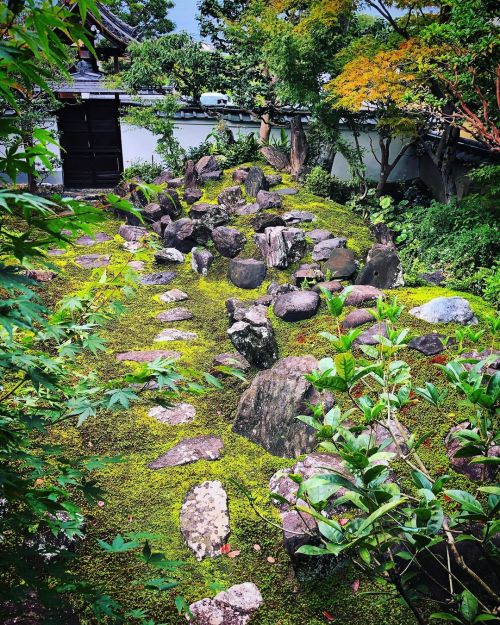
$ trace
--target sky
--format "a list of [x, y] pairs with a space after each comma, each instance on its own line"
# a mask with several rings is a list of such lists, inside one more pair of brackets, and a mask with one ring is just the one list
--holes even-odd
[[169, 11], [169, 17], [175, 22], [177, 31], [185, 30], [191, 34], [199, 36], [198, 24], [196, 20], [197, 8], [197, 0], [175, 0], [175, 7]]

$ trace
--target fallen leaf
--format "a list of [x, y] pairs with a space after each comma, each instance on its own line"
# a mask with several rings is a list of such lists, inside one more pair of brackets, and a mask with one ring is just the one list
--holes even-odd
[[230, 552], [226, 555], [230, 558], [235, 558], [240, 555], [241, 551], [239, 550], [235, 550]]
[[334, 620], [333, 616], [326, 611], [323, 611], [322, 613], [325, 619], [330, 622], [334, 621]]
[[359, 579], [355, 579], [351, 586], [353, 594], [354, 594], [358, 591], [360, 583]]
[[224, 544], [220, 549], [220, 553], [223, 554], [228, 554], [230, 551], [231, 553], [231, 548], [230, 544]]

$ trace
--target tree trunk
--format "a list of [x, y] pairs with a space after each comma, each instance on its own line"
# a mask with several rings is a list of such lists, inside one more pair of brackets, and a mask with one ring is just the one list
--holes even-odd
[[291, 152], [290, 157], [291, 173], [295, 178], [299, 178], [303, 172], [308, 153], [308, 147], [307, 140], [300, 115], [295, 115], [291, 124]]
[[438, 151], [438, 164], [440, 171], [443, 195], [445, 203], [449, 203], [457, 194], [457, 190], [454, 172], [454, 168], [456, 160], [456, 156], [460, 131], [459, 129], [448, 125], [445, 129], [442, 136], [442, 145]]
[[259, 137], [260, 143], [264, 144], [268, 144], [270, 138], [272, 125], [271, 127], [271, 117], [269, 111], [261, 116], [261, 123], [259, 133]]
[[[38, 188], [36, 174], [34, 173], [35, 163], [31, 166], [30, 162], [27, 162], [27, 186], [29, 193], [33, 194], [37, 192]], [[30, 133], [23, 138], [23, 142], [25, 150], [34, 147], [33, 135]]]
[[376, 189], [376, 197], [381, 197], [383, 194], [387, 180], [392, 170], [389, 161], [390, 152], [391, 138], [385, 138], [381, 135], [379, 135], [380, 158], [379, 162], [380, 168], [379, 180]]

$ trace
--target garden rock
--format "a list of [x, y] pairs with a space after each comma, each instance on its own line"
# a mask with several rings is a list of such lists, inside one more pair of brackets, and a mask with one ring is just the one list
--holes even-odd
[[408, 343], [408, 347], [418, 351], [427, 356], [433, 356], [442, 352], [445, 348], [443, 341], [446, 338], [441, 334], [433, 333], [414, 338]]
[[229, 589], [218, 594], [213, 598], [205, 598], [190, 605], [190, 611], [193, 616], [193, 625], [248, 625], [257, 609], [262, 605], [263, 601], [262, 597], [257, 587], [254, 583], [247, 582], [230, 587]]
[[253, 259], [231, 259], [229, 267], [229, 279], [237, 287], [245, 289], [254, 289], [261, 285], [266, 276], [267, 271], [264, 262]]
[[244, 183], [248, 175], [248, 172], [249, 168], [239, 168], [234, 171], [232, 175], [232, 179], [234, 183], [240, 184]]
[[383, 297], [383, 292], [373, 286], [365, 285], [357, 285], [352, 287], [352, 290], [346, 298], [345, 303], [348, 306], [356, 306], [356, 307], [365, 305], [374, 304], [378, 298]]
[[295, 195], [298, 193], [298, 189], [294, 188], [282, 188], [284, 189], [279, 189], [275, 192], [278, 193], [278, 194], [287, 196]]
[[165, 184], [169, 182], [169, 181], [173, 179], [173, 175], [171, 171], [169, 170], [164, 170], [159, 176], [154, 179], [153, 184], [158, 185]]
[[351, 329], [356, 328], [360, 326], [374, 321], [374, 316], [370, 312], [370, 311], [364, 308], [353, 311], [346, 316], [342, 323], [342, 327], [345, 329]]
[[154, 254], [155, 261], [158, 263], [184, 263], [184, 254], [175, 248], [171, 247], [169, 248], [165, 248], [159, 251]]
[[158, 202], [160, 206], [162, 211], [162, 215], [167, 215], [174, 219], [178, 218], [182, 213], [182, 206], [178, 194], [175, 190], [168, 190], [158, 194]]
[[188, 160], [185, 167], [184, 184], [186, 191], [198, 189], [199, 183], [199, 176], [196, 170], [194, 161]]
[[212, 155], [208, 155], [203, 157], [198, 160], [195, 166], [195, 170], [197, 174], [201, 177], [214, 172], [218, 172], [220, 168], [217, 161], [216, 157]]
[[147, 229], [142, 227], [133, 226], [123, 224], [125, 225], [120, 226], [118, 233], [125, 241], [132, 242], [137, 242], [147, 236]]
[[239, 353], [252, 365], [259, 369], [266, 369], [272, 366], [278, 358], [278, 348], [271, 324], [266, 320], [265, 324], [257, 325], [244, 321], [239, 321], [233, 324], [228, 330], [228, 334], [231, 341]]
[[357, 265], [354, 253], [352, 250], [345, 248], [339, 248], [333, 250], [330, 256], [323, 266], [323, 270], [325, 273], [330, 272], [333, 278], [342, 279], [349, 279], [357, 272]]
[[155, 339], [155, 341], [160, 342], [180, 341], [184, 341], [193, 340], [197, 338], [197, 334], [193, 332], [189, 332], [176, 329], [169, 329], [161, 332]]
[[[497, 356], [497, 359], [490, 362], [488, 366], [483, 365], [480, 370], [485, 374], [491, 376], [496, 372], [500, 370], [500, 350], [490, 348], [484, 350], [480, 352], [475, 351], [468, 353], [463, 353], [460, 358], [475, 359], [481, 361], [493, 355]], [[464, 363], [464, 367], [468, 370], [472, 369], [473, 363]]]
[[176, 189], [183, 186], [184, 184], [184, 179], [183, 177], [179, 177], [177, 178], [173, 178], [169, 180], [167, 184], [168, 188]]
[[156, 318], [161, 322], [174, 322], [188, 320], [193, 318], [192, 312], [186, 308], [178, 307], [170, 310], [159, 313]]
[[235, 214], [239, 216], [254, 214], [258, 213], [261, 209], [258, 203], [249, 203], [236, 209]]
[[154, 418], [160, 422], [169, 425], [178, 425], [192, 422], [196, 414], [195, 408], [190, 404], [180, 402], [182, 403], [177, 403], [170, 407], [159, 406], [155, 406], [148, 411], [148, 416]]
[[316, 218], [314, 214], [310, 212], [304, 211], [291, 211], [282, 215], [283, 219], [288, 223], [291, 224], [306, 223], [314, 221]]
[[234, 368], [243, 371], [248, 371], [251, 367], [250, 363], [241, 354], [236, 352], [237, 353], [224, 353], [219, 355], [214, 358], [213, 363], [214, 367], [221, 367], [221, 366]]
[[268, 228], [262, 233], [254, 235], [255, 242], [259, 248], [263, 258], [268, 267], [274, 267], [282, 269], [286, 268], [291, 264], [298, 261], [302, 258], [306, 251], [307, 246], [303, 230], [297, 228], [279, 227]]
[[282, 199], [280, 195], [276, 193], [262, 190], [258, 192], [256, 198], [257, 202], [262, 210], [273, 208], [282, 208]]
[[166, 247], [173, 247], [184, 253], [190, 252], [197, 244], [207, 244], [209, 236], [209, 229], [203, 224], [191, 219], [183, 218], [169, 224], [166, 228], [164, 234], [164, 243]]
[[152, 223], [157, 221], [161, 219], [164, 214], [162, 209], [158, 203], [151, 203], [147, 204], [141, 212], [143, 216], [146, 221]]
[[271, 175], [266, 175], [266, 179], [269, 185], [269, 187], [275, 186], [280, 184], [284, 181], [283, 180], [282, 176], [278, 174], [269, 174]]
[[267, 180], [261, 168], [257, 167], [251, 167], [248, 173], [247, 177], [245, 181], [245, 187], [247, 195], [251, 197], [256, 197], [260, 190], [269, 191], [269, 185]]
[[178, 289], [173, 289], [164, 293], [159, 296], [160, 301], [167, 303], [171, 303], [183, 301], [189, 299], [188, 295], [184, 292]]
[[54, 256], [65, 255], [67, 250], [63, 249], [54, 248], [52, 249], [47, 250], [47, 254], [51, 256]]
[[306, 264], [300, 266], [298, 270], [294, 272], [293, 277], [294, 282], [297, 286], [301, 286], [304, 282], [305, 279], [309, 285], [314, 284], [320, 282], [324, 279], [324, 275], [321, 270], [317, 264]]
[[371, 285], [383, 289], [392, 289], [400, 287], [404, 285], [403, 272], [402, 266], [397, 252], [392, 246], [384, 245], [375, 245], [370, 251], [367, 258], [367, 262], [356, 278], [356, 284], [367, 285]]
[[221, 226], [214, 229], [211, 234], [215, 247], [220, 254], [225, 257], [232, 258], [236, 257], [241, 252], [247, 241], [246, 236], [237, 229]]
[[387, 327], [385, 323], [377, 323], [372, 326], [361, 334], [355, 341], [355, 345], [377, 345], [380, 341], [375, 337], [380, 336], [387, 337]]
[[166, 272], [161, 272], [144, 275], [140, 280], [143, 285], [151, 286], [158, 285], [166, 285], [173, 281], [176, 276], [175, 272], [169, 271], [164, 271]]
[[172, 221], [171, 217], [167, 215], [163, 215], [158, 221], [153, 222], [152, 227], [153, 231], [159, 236], [163, 238], [165, 230]]
[[106, 267], [109, 263], [111, 257], [97, 254], [88, 254], [79, 256], [74, 259], [76, 263], [81, 267], [87, 269], [91, 269], [95, 268]]
[[143, 271], [145, 267], [145, 262], [143, 261], [131, 261], [126, 264], [133, 269], [138, 272]]
[[347, 244], [347, 239], [338, 237], [340, 238], [334, 238], [328, 239], [321, 241], [315, 245], [313, 249], [312, 256], [313, 260], [317, 261], [326, 260], [330, 257], [333, 250], [340, 248], [345, 248]]
[[199, 561], [206, 557], [215, 557], [220, 555], [220, 549], [227, 541], [230, 531], [227, 495], [220, 481], [206, 481], [191, 490], [183, 501], [180, 518], [181, 532], [188, 545]]
[[295, 291], [297, 292], [286, 293], [278, 296], [275, 301], [274, 306], [274, 314], [283, 320], [289, 322], [295, 322], [311, 318], [316, 314], [320, 304], [320, 299], [318, 293], [311, 291]]
[[323, 288], [327, 290], [331, 293], [340, 292], [344, 289], [343, 285], [337, 280], [332, 280], [328, 281], [319, 282], [314, 286], [312, 290], [316, 292], [321, 293], [321, 289]]
[[410, 310], [409, 314], [430, 323], [456, 323], [466, 325], [477, 324], [478, 321], [468, 301], [462, 297], [454, 296], [452, 297], [439, 297], [432, 300], [423, 305]]
[[271, 227], [286, 226], [286, 222], [279, 215], [273, 214], [264, 213], [264, 214], [259, 215], [254, 219], [252, 221], [252, 225], [256, 233], [260, 233], [264, 232], [266, 228]]
[[402, 424], [397, 425], [395, 421], [391, 419], [388, 426], [389, 433], [387, 429], [387, 422], [374, 424], [371, 428], [367, 429], [366, 433], [371, 435], [374, 439], [374, 445], [380, 446], [385, 440], [390, 439], [391, 442], [384, 448], [384, 452], [391, 452], [399, 455], [408, 453], [408, 448], [404, 442], [410, 438], [410, 431]]
[[321, 229], [313, 229], [313, 230], [306, 232], [306, 236], [315, 244], [317, 244], [328, 239], [333, 238], [331, 233], [327, 230]]
[[294, 457], [312, 451], [316, 445], [314, 429], [295, 419], [298, 414], [310, 414], [309, 406], [323, 402], [325, 410], [331, 409], [334, 403], [333, 397], [327, 393], [319, 394], [303, 376], [315, 370], [319, 364], [313, 356], [303, 356], [301, 357], [288, 357], [277, 362], [272, 369], [259, 372], [248, 389], [241, 396], [233, 428], [235, 432], [260, 445], [274, 455], [285, 457]]
[[112, 237], [111, 237], [105, 233], [100, 232], [93, 235], [84, 235], [75, 240], [75, 244], [82, 246], [91, 246], [97, 244], [106, 242], [112, 240]]
[[185, 202], [189, 205], [191, 205], [198, 201], [202, 198], [203, 194], [202, 190], [198, 188], [187, 188], [184, 193], [183, 197]]
[[246, 203], [240, 186], [235, 186], [224, 189], [218, 196], [218, 203], [226, 213], [231, 214], [235, 214], [237, 210], [245, 206]]
[[219, 459], [223, 444], [221, 439], [217, 437], [205, 436], [201, 436], [195, 438], [185, 439], [173, 447], [167, 452], [148, 465], [149, 468], [154, 470], [194, 463], [200, 460], [207, 460], [211, 461]]
[[[470, 457], [459, 458], [456, 455], [461, 446], [460, 441], [454, 436], [459, 432], [468, 429], [468, 422], [464, 422], [451, 428], [445, 439], [445, 445], [448, 457], [454, 470], [466, 476], [474, 482], [479, 483], [483, 481], [483, 466], [486, 467], [486, 474], [489, 480], [495, 479], [497, 468], [495, 465], [484, 465], [472, 463]], [[492, 446], [489, 450], [488, 457], [500, 458], [500, 446]], [[477, 429], [473, 429], [472, 432], [477, 432]]]
[[130, 351], [117, 354], [116, 359], [120, 362], [129, 361], [139, 363], [145, 363], [152, 362], [160, 358], [177, 360], [181, 355], [178, 351], [155, 350], [148, 350], [146, 351]]
[[226, 206], [213, 204], [201, 203], [192, 205], [190, 212], [190, 218], [201, 224], [210, 230], [218, 226], [225, 224], [229, 221], [229, 212]]
[[270, 165], [277, 171], [290, 171], [290, 161], [288, 155], [279, 149], [272, 146], [263, 146], [259, 151]]
[[446, 277], [443, 270], [437, 270], [433, 272], [426, 272], [418, 274], [418, 278], [427, 283], [437, 286], [441, 286], [445, 283]]
[[[30, 269], [25, 272], [26, 277], [35, 281], [44, 283], [52, 281], [57, 275], [57, 273], [53, 271], [49, 270], [34, 269]], [[87, 259], [89, 256], [93, 256], [88, 254]], [[101, 257], [104, 258], [110, 258], [108, 257]], [[83, 256], [79, 258], [84, 258]]]
[[192, 269], [197, 273], [203, 276], [208, 276], [208, 271], [213, 262], [214, 256], [209, 250], [205, 249], [195, 248], [192, 252]]
[[268, 286], [267, 292], [272, 297], [274, 301], [279, 295], [286, 293], [299, 291], [298, 287], [289, 283], [281, 284], [274, 282]]

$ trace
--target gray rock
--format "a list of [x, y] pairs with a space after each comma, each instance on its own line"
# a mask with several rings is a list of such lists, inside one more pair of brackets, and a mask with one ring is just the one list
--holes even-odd
[[271, 175], [266, 175], [266, 179], [270, 187], [282, 184], [283, 180], [282, 176], [278, 174], [269, 174]]
[[290, 171], [290, 162], [289, 158], [287, 154], [281, 150], [273, 146], [263, 146], [259, 151], [270, 165], [275, 169], [279, 171]]
[[109, 265], [110, 257], [105, 255], [93, 254], [88, 254], [75, 257], [75, 263], [81, 267], [87, 269], [91, 269], [96, 268], [105, 267]]
[[397, 252], [392, 246], [377, 244], [370, 251], [367, 258], [367, 262], [356, 278], [356, 284], [369, 285], [384, 289], [391, 289], [400, 287], [404, 285], [403, 272], [402, 266]]
[[154, 254], [155, 261], [158, 263], [184, 263], [184, 255], [180, 251], [175, 248], [171, 247], [172, 248], [164, 248], [160, 250]]
[[[478, 361], [482, 361], [491, 356], [496, 356], [496, 360], [491, 361], [488, 366], [484, 365], [480, 368], [482, 373], [489, 376], [494, 375], [498, 371], [500, 371], [500, 350], [490, 348], [480, 351], [481, 352], [475, 351], [461, 354], [461, 358], [468, 359], [477, 359]], [[470, 370], [474, 364], [471, 363], [464, 363], [465, 370]], [[455, 342], [452, 338], [451, 342]]]
[[195, 166], [195, 170], [199, 176], [205, 175], [211, 172], [216, 172], [220, 170], [219, 165], [215, 156], [211, 155], [208, 155], [203, 157], [198, 160]]
[[427, 283], [437, 286], [441, 286], [445, 283], [446, 279], [445, 274], [443, 270], [437, 270], [433, 272], [426, 272], [418, 274], [418, 278]]
[[[25, 272], [26, 277], [30, 279], [35, 281], [44, 283], [52, 281], [57, 275], [57, 273], [53, 271], [49, 270], [35, 269], [30, 269]], [[85, 257], [83, 256], [79, 258], [88, 258], [92, 256], [96, 256], [98, 258], [107, 258], [109, 262], [109, 257], [99, 257], [99, 255], [89, 255]], [[96, 265], [99, 266], [105, 266], [103, 265]]]
[[213, 262], [214, 257], [212, 253], [208, 249], [200, 248], [195, 248], [192, 252], [192, 269], [197, 273], [203, 276], [208, 276], [208, 271]]
[[[456, 438], [456, 434], [461, 431], [468, 429], [469, 423], [463, 422], [451, 428], [445, 439], [445, 444], [447, 455], [454, 470], [465, 475], [474, 482], [479, 483], [483, 481], [483, 466], [486, 467], [486, 475], [489, 480], [495, 479], [498, 467], [494, 465], [484, 465], [472, 463], [470, 457], [455, 457], [461, 446], [459, 439]], [[489, 449], [488, 457], [500, 458], [500, 446], [494, 446]], [[477, 433], [477, 429], [471, 430]]]
[[235, 186], [224, 189], [218, 196], [218, 202], [221, 207], [229, 214], [235, 214], [237, 210], [242, 208], [246, 203], [240, 186]]
[[387, 422], [375, 424], [365, 431], [374, 438], [374, 444], [378, 446], [388, 439], [391, 441], [388, 445], [384, 447], [383, 451], [396, 453], [399, 457], [399, 455], [408, 453], [408, 448], [404, 442], [410, 438], [410, 431], [402, 424], [397, 425], [395, 421], [391, 420], [388, 425], [389, 433], [387, 429]]
[[338, 281], [334, 280], [319, 282], [314, 286], [312, 290], [321, 293], [322, 288], [326, 289], [332, 293], [341, 292], [344, 288], [342, 284]]
[[176, 329], [169, 329], [161, 332], [154, 340], [158, 342], [183, 341], [193, 340], [199, 337], [196, 333], [184, 331]]
[[167, 303], [171, 303], [183, 301], [189, 299], [188, 295], [184, 292], [178, 289], [173, 289], [167, 292], [160, 295], [159, 298], [162, 302]]
[[184, 200], [189, 206], [197, 202], [202, 198], [203, 194], [202, 190], [198, 188], [187, 188], [184, 193]]
[[117, 354], [116, 359], [121, 362], [128, 361], [140, 363], [152, 362], [160, 358], [176, 360], [181, 356], [180, 352], [175, 351], [157, 350], [149, 350], [145, 351], [130, 351]]
[[257, 202], [262, 210], [273, 208], [282, 208], [282, 198], [279, 194], [272, 192], [262, 190], [257, 193], [256, 198]]
[[316, 218], [314, 214], [310, 212], [304, 211], [291, 211], [282, 215], [283, 219], [289, 224], [308, 223], [314, 221]]
[[163, 211], [161, 207], [158, 203], [153, 202], [146, 205], [142, 211], [141, 211], [144, 218], [147, 222], [152, 223], [160, 220], [163, 215], [164, 215]]
[[241, 396], [233, 428], [235, 432], [258, 444], [275, 456], [294, 457], [312, 451], [317, 444], [314, 429], [295, 419], [300, 414], [310, 414], [309, 406], [323, 402], [325, 410], [330, 410], [334, 403], [333, 397], [326, 393], [319, 394], [303, 376], [317, 369], [318, 364], [315, 358], [311, 356], [289, 357], [277, 362], [272, 369], [259, 372], [248, 389]]
[[112, 240], [112, 237], [104, 233], [100, 232], [93, 235], [84, 235], [75, 240], [75, 244], [82, 246], [90, 246]]
[[168, 170], [164, 170], [159, 176], [154, 179], [153, 184], [158, 185], [165, 184], [172, 180], [174, 176], [172, 172]]
[[387, 336], [387, 327], [385, 323], [377, 323], [365, 331], [355, 340], [355, 344], [360, 345], [377, 345], [379, 342], [376, 336]]
[[416, 350], [427, 356], [432, 356], [441, 353], [445, 348], [443, 341], [445, 338], [444, 336], [436, 333], [433, 333], [414, 338], [408, 344], [408, 348]]
[[251, 214], [258, 214], [261, 209], [258, 203], [250, 203], [248, 204], [243, 205], [245, 206], [240, 207], [235, 211], [235, 215], [241, 216]]
[[258, 608], [262, 605], [263, 601], [262, 597], [257, 587], [252, 583], [246, 582], [229, 588], [228, 590], [220, 593], [213, 598], [205, 598], [190, 605], [190, 612], [192, 613], [195, 625], [247, 625], [250, 621]]
[[156, 318], [161, 322], [174, 322], [188, 320], [193, 318], [192, 312], [186, 308], [178, 307], [159, 313]]
[[297, 292], [286, 293], [278, 296], [275, 301], [274, 306], [274, 314], [285, 321], [294, 322], [312, 318], [316, 313], [320, 304], [320, 299], [318, 293], [311, 291], [295, 291]]
[[236, 298], [230, 298], [225, 302], [226, 310], [227, 310], [230, 324], [234, 323], [236, 321], [242, 321], [244, 317], [248, 312], [253, 305], [251, 301], [243, 301]]
[[167, 215], [163, 215], [158, 221], [153, 222], [152, 227], [153, 231], [161, 237], [163, 237], [166, 228], [172, 221], [171, 217]]
[[176, 189], [183, 186], [184, 184], [184, 177], [179, 177], [177, 178], [173, 178], [169, 180], [167, 184], [168, 188]]
[[274, 267], [282, 269], [286, 268], [291, 264], [301, 259], [305, 253], [307, 246], [303, 230], [297, 228], [279, 227], [268, 228], [262, 233], [254, 235], [255, 242], [259, 248], [263, 258], [268, 267]]
[[331, 274], [332, 278], [341, 279], [349, 279], [357, 272], [357, 265], [354, 253], [352, 250], [345, 248], [339, 248], [333, 250], [330, 256], [323, 266], [323, 270], [325, 274], [329, 271]]
[[324, 280], [324, 275], [320, 269], [319, 266], [314, 264], [310, 265], [301, 265], [298, 270], [294, 272], [293, 277], [294, 282], [297, 286], [301, 286], [306, 280], [309, 285], [318, 283]]
[[131, 261], [126, 264], [133, 269], [138, 272], [143, 271], [145, 267], [145, 262], [143, 261]]
[[206, 224], [192, 219], [183, 218], [169, 224], [166, 228], [164, 234], [164, 243], [166, 247], [173, 247], [184, 253], [190, 252], [197, 244], [207, 244], [210, 231]]
[[321, 241], [315, 245], [313, 249], [312, 256], [313, 260], [317, 261], [326, 260], [330, 257], [333, 250], [340, 248], [345, 248], [347, 244], [347, 239], [343, 238], [332, 238]]
[[298, 189], [294, 188], [282, 188], [284, 189], [279, 189], [276, 191], [278, 194], [288, 196], [295, 195], [298, 193]]
[[352, 329], [360, 326], [374, 321], [374, 317], [366, 308], [361, 308], [353, 311], [346, 316], [342, 323], [342, 327], [345, 329]]
[[168, 189], [158, 194], [158, 203], [160, 206], [162, 211], [162, 215], [167, 215], [174, 219], [178, 218], [182, 213], [182, 206], [178, 194], [175, 190]]
[[457, 323], [463, 325], [477, 324], [478, 322], [468, 301], [462, 297], [454, 296], [452, 297], [439, 297], [432, 300], [423, 305], [410, 310], [409, 314], [430, 323]]
[[219, 459], [223, 444], [221, 439], [217, 437], [205, 436], [201, 436], [195, 438], [185, 439], [173, 447], [167, 452], [148, 465], [149, 468], [154, 470], [194, 463], [200, 460], [207, 460], [211, 461]]
[[249, 168], [239, 168], [234, 171], [232, 175], [232, 179], [235, 183], [240, 184], [244, 183], [248, 175], [248, 172]]
[[253, 259], [241, 259], [237, 258], [230, 261], [229, 270], [229, 278], [231, 282], [239, 288], [248, 289], [253, 289], [258, 287], [264, 281], [267, 272], [265, 264], [261, 261]]
[[260, 369], [265, 369], [270, 367], [275, 363], [278, 358], [278, 348], [272, 327], [268, 320], [265, 325], [254, 325], [245, 321], [238, 321], [231, 326], [228, 330], [228, 334], [230, 339], [237, 351], [241, 354], [254, 366]]
[[230, 531], [227, 495], [220, 481], [207, 481], [191, 489], [182, 505], [180, 520], [181, 532], [187, 544], [199, 561], [206, 557], [215, 557], [220, 555], [220, 549], [227, 541]]
[[235, 228], [230, 228], [221, 226], [214, 229], [211, 234], [215, 247], [220, 254], [225, 257], [232, 258], [236, 257], [243, 249], [247, 241], [245, 235]]
[[251, 367], [250, 363], [241, 354], [236, 352], [237, 353], [224, 353], [219, 355], [214, 358], [213, 363], [215, 367], [225, 366], [226, 367], [231, 367], [243, 371], [248, 371]]
[[187, 160], [185, 167], [184, 184], [186, 192], [198, 189], [199, 185], [199, 176], [196, 170], [194, 160]]
[[179, 402], [171, 406], [172, 407], [155, 406], [149, 410], [148, 415], [163, 423], [170, 425], [178, 425], [192, 422], [196, 414], [195, 408], [191, 404]]
[[247, 195], [251, 197], [256, 197], [260, 190], [269, 191], [269, 185], [267, 180], [261, 168], [257, 167], [251, 167], [248, 173], [247, 177], [245, 181], [245, 187]]
[[120, 226], [118, 233], [125, 241], [133, 242], [137, 242], [147, 236], [147, 229], [142, 227], [133, 226], [124, 224]]
[[356, 307], [365, 305], [374, 304], [378, 298], [383, 297], [383, 292], [373, 286], [365, 285], [357, 285], [352, 287], [352, 290], [346, 298], [345, 303], [348, 306], [356, 306]]
[[221, 170], [215, 170], [217, 171], [210, 172], [203, 174], [200, 176], [200, 180], [202, 184], [208, 181], [217, 181], [221, 179], [223, 174]]
[[47, 254], [51, 256], [54, 256], [65, 255], [67, 250], [63, 249], [54, 248], [52, 249], [47, 250]]
[[229, 221], [229, 212], [227, 206], [214, 204], [202, 203], [197, 203], [192, 206], [190, 212], [190, 218], [194, 220], [195, 222], [203, 224], [207, 229], [211, 230], [216, 227], [225, 224]]
[[325, 240], [333, 238], [331, 233], [327, 230], [321, 229], [313, 229], [313, 230], [306, 232], [306, 236], [310, 239], [316, 244], [321, 242]]
[[273, 301], [278, 296], [285, 293], [295, 292], [299, 290], [298, 287], [289, 283], [281, 284], [274, 282], [268, 286], [267, 293], [273, 297]]
[[264, 232], [266, 228], [271, 227], [275, 227], [279, 226], [286, 227], [286, 222], [279, 215], [273, 214], [263, 213], [252, 220], [252, 225], [256, 233], [260, 233]]
[[149, 285], [147, 286], [156, 285], [166, 285], [173, 281], [176, 276], [175, 272], [169, 271], [160, 272], [144, 275], [146, 276], [141, 277], [140, 282], [144, 285]]

